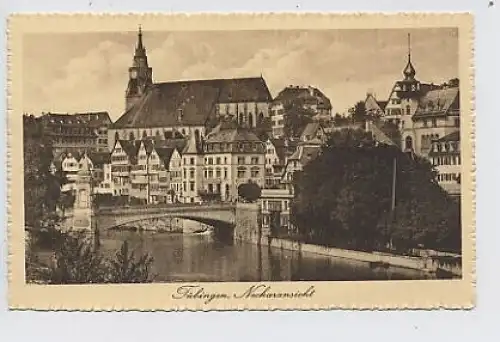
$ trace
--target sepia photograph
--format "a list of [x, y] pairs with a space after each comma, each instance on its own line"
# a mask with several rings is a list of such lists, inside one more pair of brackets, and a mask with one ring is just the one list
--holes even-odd
[[245, 285], [236, 297], [273, 297], [270, 283], [300, 283], [300, 298], [313, 296], [317, 282], [373, 282], [420, 283], [463, 280], [463, 196], [471, 188], [464, 188], [462, 140], [471, 145], [460, 129], [471, 114], [463, 111], [463, 82], [470, 86], [461, 69], [459, 26], [427, 27], [285, 28], [217, 29], [168, 29], [139, 16], [123, 29], [25, 32], [20, 40], [19, 112], [12, 115], [22, 116], [22, 184], [10, 184], [14, 192], [22, 190], [25, 284], [32, 286], [111, 284], [177, 284], [172, 298], [211, 298], [205, 304], [220, 296], [205, 294], [204, 284], [237, 283]]

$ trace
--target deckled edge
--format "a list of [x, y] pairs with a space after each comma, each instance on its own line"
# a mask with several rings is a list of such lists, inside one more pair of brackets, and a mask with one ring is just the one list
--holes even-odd
[[9, 310], [24, 311], [46, 311], [91, 312], [95, 311], [110, 312], [118, 311], [131, 312], [173, 312], [182, 311], [194, 312], [257, 311], [312, 311], [335, 310], [375, 311], [404, 310], [464, 310], [474, 309], [476, 302], [476, 201], [475, 122], [476, 117], [475, 106], [475, 54], [474, 17], [473, 13], [465, 11], [444, 13], [419, 11], [417, 12], [395, 12], [391, 13], [377, 12], [302, 12], [279, 12], [247, 13], [243, 12], [227, 13], [164, 13], [152, 12], [136, 13], [132, 12], [124, 13], [66, 13], [62, 12], [42, 13], [13, 13], [8, 16], [6, 21], [7, 53], [6, 73], [7, 77], [6, 118], [7, 149], [6, 153], [7, 197], [7, 265], [8, 287], [12, 286], [12, 251], [11, 236], [12, 222], [11, 215], [12, 211], [11, 192], [11, 169], [12, 165], [10, 117], [13, 110], [11, 106], [12, 86], [12, 23], [16, 17], [61, 17], [77, 17], [82, 16], [105, 17], [155, 17], [230, 16], [254, 17], [265, 16], [318, 16], [331, 17], [332, 15], [357, 18], [364, 16], [412, 17], [416, 15], [441, 17], [444, 15], [468, 17], [470, 28], [467, 39], [471, 54], [467, 57], [470, 57], [469, 77], [470, 87], [470, 120], [471, 168], [470, 182], [471, 200], [471, 230], [469, 237], [472, 244], [472, 258], [466, 261], [472, 263], [470, 276], [474, 292], [469, 303], [456, 304], [442, 303], [425, 303], [419, 306], [409, 304], [373, 306], [337, 305], [284, 306], [277, 308], [270, 305], [265, 308], [253, 309], [243, 305], [227, 305], [222, 308], [207, 308], [200, 305], [196, 307], [185, 305], [179, 305], [169, 308], [146, 309], [130, 308], [124, 308], [119, 305], [108, 307], [96, 307], [95, 302], [89, 308], [68, 308], [57, 304], [42, 308], [12, 302], [11, 291], [8, 291], [8, 300]]

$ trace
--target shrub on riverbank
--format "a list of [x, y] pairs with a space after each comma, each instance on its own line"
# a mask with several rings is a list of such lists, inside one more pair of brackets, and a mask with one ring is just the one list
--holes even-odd
[[60, 233], [60, 237], [49, 260], [41, 261], [34, 250], [35, 246], [27, 242], [26, 271], [27, 281], [42, 282], [53, 284], [74, 284], [97, 283], [141, 283], [152, 282], [154, 277], [150, 269], [154, 259], [147, 254], [137, 257], [134, 252], [129, 250], [129, 246], [127, 240], [123, 243], [121, 248], [114, 257], [105, 257], [95, 246], [91, 238], [85, 233]]

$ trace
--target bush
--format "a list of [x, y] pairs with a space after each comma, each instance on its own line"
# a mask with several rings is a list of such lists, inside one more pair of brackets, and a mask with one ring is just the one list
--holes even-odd
[[74, 284], [97, 283], [143, 283], [152, 281], [151, 266], [153, 262], [153, 258], [146, 254], [137, 258], [129, 248], [128, 242], [124, 242], [114, 258], [105, 258], [94, 246], [90, 238], [83, 233], [60, 233], [61, 238], [55, 250], [52, 262], [47, 268], [33, 266], [37, 260], [33, 257], [31, 246], [27, 246], [27, 262], [26, 267], [27, 279], [36, 279], [53, 284]]

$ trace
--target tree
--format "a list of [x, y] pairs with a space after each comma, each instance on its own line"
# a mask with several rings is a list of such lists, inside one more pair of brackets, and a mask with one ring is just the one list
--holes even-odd
[[294, 138], [299, 137], [302, 133], [304, 129], [307, 124], [313, 121], [312, 117], [315, 114], [311, 110], [305, 109], [303, 105], [304, 104], [297, 100], [291, 102], [284, 105], [284, 109], [285, 113], [284, 118], [284, 133], [285, 137]]
[[366, 120], [366, 107], [364, 101], [360, 101], [356, 103], [354, 107], [350, 109], [351, 116], [352, 120], [356, 123], [364, 123]]
[[51, 166], [53, 158], [51, 141], [43, 134], [43, 128], [40, 120], [31, 116], [23, 116], [23, 147], [24, 169], [24, 195], [25, 225], [37, 230], [40, 226], [45, 216], [50, 215], [55, 209], [60, 196], [61, 180], [56, 176], [51, 174]]
[[238, 195], [248, 202], [255, 202], [261, 195], [261, 188], [255, 183], [249, 181], [249, 182], [241, 184], [238, 187]]
[[[304, 239], [318, 243], [354, 249], [370, 250], [384, 248], [391, 240], [403, 250], [422, 244], [428, 248], [456, 249], [460, 240], [460, 211], [456, 204], [441, 188], [435, 181], [436, 172], [427, 160], [417, 157], [413, 158], [402, 152], [397, 147], [376, 144], [370, 135], [361, 130], [345, 129], [339, 132], [334, 132], [318, 157], [306, 165], [302, 173], [294, 179], [296, 197], [292, 203], [292, 221]], [[392, 192], [394, 160], [397, 166], [396, 179], [396, 211], [392, 212]]]

